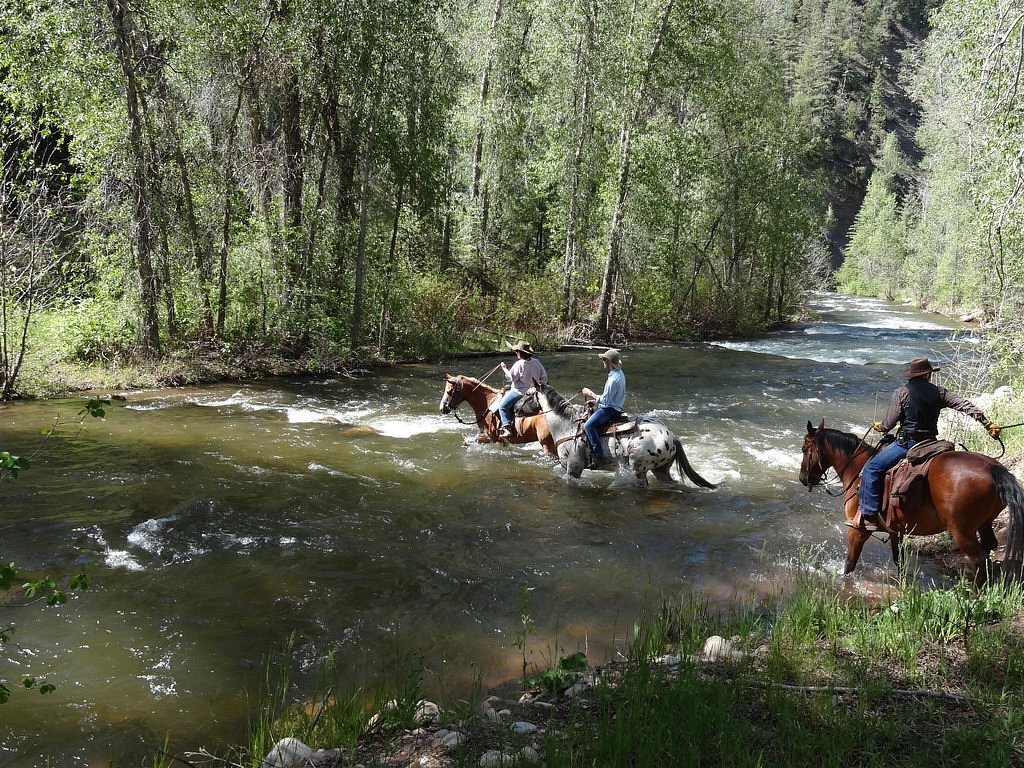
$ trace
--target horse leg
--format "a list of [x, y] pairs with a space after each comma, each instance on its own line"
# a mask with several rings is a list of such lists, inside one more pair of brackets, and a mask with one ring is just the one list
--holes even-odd
[[981, 546], [987, 555], [994, 551], [998, 546], [998, 542], [993, 529], [992, 522], [989, 521], [982, 524], [978, 531]]
[[844, 575], [851, 573], [854, 570], [861, 555], [864, 545], [870, 537], [870, 532], [857, 529], [858, 528], [846, 527], [847, 545], [847, 555], [845, 564]]
[[667, 468], [663, 468], [652, 470], [653, 475], [662, 483], [667, 483], [678, 484], [678, 483]]
[[965, 555], [967, 563], [967, 571], [977, 586], [982, 586], [987, 576], [987, 556], [978, 540], [978, 532], [971, 530], [965, 530], [961, 527], [949, 528], [953, 540]]

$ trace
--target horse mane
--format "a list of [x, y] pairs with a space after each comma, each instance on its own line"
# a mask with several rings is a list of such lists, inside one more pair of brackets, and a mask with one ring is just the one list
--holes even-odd
[[835, 452], [844, 455], [854, 455], [860, 448], [864, 448], [870, 451], [871, 447], [862, 439], [856, 435], [829, 428], [825, 428], [818, 431], [825, 443]]
[[474, 377], [462, 374], [458, 374], [456, 378], [462, 378], [464, 385], [471, 385], [477, 388], [482, 388], [485, 390], [489, 390], [493, 392], [499, 391], [493, 387]]
[[573, 405], [550, 385], [541, 383], [537, 388], [543, 388], [551, 406], [551, 410], [567, 420], [573, 420], [577, 416]]

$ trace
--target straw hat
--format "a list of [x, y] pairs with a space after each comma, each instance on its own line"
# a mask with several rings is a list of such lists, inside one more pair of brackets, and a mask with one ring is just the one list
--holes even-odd
[[909, 362], [903, 372], [906, 378], [910, 379], [925, 375], [934, 372], [939, 371], [940, 367], [934, 367], [926, 357], [919, 357]]
[[608, 362], [616, 368], [621, 367], [621, 357], [619, 351], [616, 349], [609, 349], [598, 356], [608, 361]]
[[511, 346], [511, 351], [517, 351], [522, 352], [528, 355], [533, 355], [533, 351], [530, 343], [526, 341], [520, 340], [515, 344]]

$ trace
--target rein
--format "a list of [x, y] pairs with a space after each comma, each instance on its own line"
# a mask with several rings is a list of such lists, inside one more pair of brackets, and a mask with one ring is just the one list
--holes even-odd
[[486, 382], [487, 379], [501, 367], [501, 363], [500, 363], [494, 367], [484, 376], [479, 380], [481, 383]]

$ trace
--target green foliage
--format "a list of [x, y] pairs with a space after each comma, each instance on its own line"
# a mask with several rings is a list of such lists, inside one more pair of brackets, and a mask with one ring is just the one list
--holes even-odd
[[0, 472], [0, 478], [7, 476], [16, 477], [20, 470], [28, 469], [30, 465], [29, 460], [23, 457], [15, 456], [6, 451], [0, 451], [0, 470], [6, 470], [6, 472]]
[[[1021, 318], [1024, 265], [1024, 210], [1020, 170], [1021, 130], [1024, 125], [1024, 102], [1019, 93], [1020, 51], [1008, 41], [1019, 39], [1023, 20], [1011, 0], [982, 0], [973, 3], [941, 4], [931, 17], [932, 31], [921, 46], [909, 86], [923, 113], [915, 138], [924, 152], [917, 168], [893, 167], [886, 149], [893, 136], [878, 129], [884, 140], [871, 182], [880, 171], [889, 181], [888, 193], [901, 195], [894, 201], [869, 184], [839, 279], [846, 289], [893, 298], [907, 298], [923, 305], [950, 312], [980, 310], [995, 332], [987, 339], [1002, 375], [1015, 379], [1021, 377], [1020, 353], [1024, 346], [1024, 323]], [[906, 3], [896, 9], [903, 18], [922, 19], [930, 3]]]
[[56, 352], [61, 358], [76, 362], [113, 364], [133, 358], [136, 347], [133, 320], [123, 304], [108, 298], [85, 298], [61, 311], [49, 313], [39, 324], [34, 334], [38, 344], [44, 344], [43, 339], [48, 339], [50, 344], [56, 341]]
[[580, 674], [588, 669], [588, 664], [585, 654], [578, 651], [569, 655], [561, 657], [556, 666], [547, 668], [529, 675], [525, 678], [525, 683], [528, 688], [540, 688], [553, 695], [559, 695], [578, 681]]
[[529, 664], [528, 657], [529, 639], [536, 631], [535, 623], [529, 612], [532, 603], [530, 594], [532, 588], [523, 586], [517, 599], [520, 610], [520, 616], [513, 643], [520, 653], [522, 665], [522, 677], [525, 686], [528, 677]]
[[[762, 18], [748, 1], [678, 3], [664, 19], [662, 2], [616, 3], [601, 8], [575, 3], [457, 7], [446, 0], [391, 5], [382, 11], [365, 4], [225, 8], [162, 0], [98, 15], [83, 7], [12, 7], [3, 64], [12, 116], [67, 130], [67, 182], [82, 202], [76, 236], [60, 243], [70, 279], [64, 292], [46, 297], [49, 315], [30, 339], [39, 358], [119, 365], [159, 346], [173, 351], [219, 338], [301, 356], [408, 357], [480, 345], [486, 335], [518, 334], [553, 340], [594, 332], [587, 325], [603, 283], [613, 214], [621, 193], [624, 253], [612, 263], [614, 332], [634, 335], [755, 330], [785, 318], [806, 286], [799, 280], [822, 224], [820, 184], [808, 163], [805, 119], [832, 123], [839, 65], [809, 91], [808, 109], [789, 107], [785, 64], [802, 52], [775, 48], [765, 31], [778, 20]], [[806, 12], [831, 33], [817, 58], [828, 63], [838, 39], [856, 37], [843, 13]], [[633, 176], [618, 178], [623, 127], [637, 149]], [[649, 290], [648, 273], [676, 277]]]

